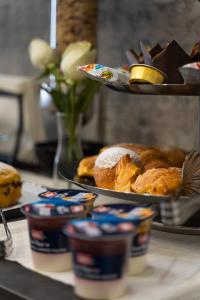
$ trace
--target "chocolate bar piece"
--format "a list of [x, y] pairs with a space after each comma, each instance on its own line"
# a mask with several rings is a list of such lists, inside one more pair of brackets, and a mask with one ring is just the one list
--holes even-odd
[[185, 52], [175, 40], [174, 40], [168, 44], [166, 48], [165, 48], [153, 58], [153, 60], [152, 65], [165, 73], [167, 77], [167, 83], [176, 84], [174, 83], [181, 84], [179, 83], [184, 83], [184, 81], [178, 69], [183, 65], [187, 64], [191, 62], [192, 62], [192, 58]]
[[163, 49], [158, 42], [154, 47], [151, 48], [149, 52], [152, 58], [163, 50]]

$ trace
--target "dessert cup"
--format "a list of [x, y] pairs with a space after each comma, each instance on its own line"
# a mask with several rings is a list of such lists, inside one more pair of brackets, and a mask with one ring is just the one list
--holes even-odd
[[89, 214], [93, 208], [94, 202], [97, 197], [97, 195], [93, 193], [82, 190], [70, 189], [58, 189], [56, 190], [50, 190], [46, 192], [44, 192], [40, 194], [39, 195], [40, 198], [45, 198], [52, 199], [56, 198], [68, 201], [77, 202], [82, 203], [86, 208]]
[[[126, 281], [128, 257], [130, 248], [131, 237], [133, 233], [133, 227], [131, 223], [125, 223], [118, 219], [117, 224], [111, 220], [103, 220], [93, 221], [89, 220], [77, 222], [70, 222], [65, 232], [70, 236], [70, 245], [72, 253], [73, 267], [75, 275], [75, 294], [80, 297], [88, 299], [110, 299], [122, 296], [126, 291]], [[118, 233], [114, 230], [118, 227]], [[100, 226], [102, 231], [99, 231]]]
[[61, 200], [46, 199], [23, 206], [22, 211], [26, 216], [28, 223], [30, 242], [33, 263], [36, 269], [44, 271], [59, 272], [71, 269], [71, 257], [68, 240], [62, 231], [63, 226], [70, 220], [84, 218], [85, 216], [85, 209], [83, 205], [79, 203], [68, 202]]
[[184, 83], [189, 84], [199, 84], [200, 82], [200, 66], [199, 62], [193, 62], [195, 63], [186, 64], [179, 68], [179, 70], [184, 79]]
[[132, 241], [131, 254], [129, 260], [129, 276], [132, 276], [137, 275], [145, 271], [147, 263], [147, 254], [149, 243], [151, 226], [152, 222], [152, 217], [151, 217], [146, 220], [142, 221], [141, 222], [136, 228], [136, 233]]
[[95, 208], [92, 215], [94, 219], [100, 219], [112, 214], [123, 219], [133, 223], [135, 234], [132, 239], [131, 253], [130, 255], [128, 267], [130, 276], [136, 275], [141, 273], [145, 270], [146, 266], [146, 256], [148, 249], [150, 234], [151, 227], [153, 215], [153, 211], [149, 208], [125, 204], [115, 204], [109, 205], [102, 206]]

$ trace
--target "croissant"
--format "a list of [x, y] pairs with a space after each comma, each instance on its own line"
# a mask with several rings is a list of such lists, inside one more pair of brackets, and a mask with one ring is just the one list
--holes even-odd
[[181, 169], [173, 167], [169, 167], [171, 168], [157, 168], [146, 170], [143, 174], [139, 175], [135, 181], [131, 186], [132, 191], [138, 193], [145, 193], [159, 195], [168, 195], [172, 193], [177, 190], [181, 183]]

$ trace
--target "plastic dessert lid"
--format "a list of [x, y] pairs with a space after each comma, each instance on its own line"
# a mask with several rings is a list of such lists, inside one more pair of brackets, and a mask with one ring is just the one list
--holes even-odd
[[56, 198], [69, 201], [75, 201], [86, 202], [91, 200], [95, 200], [98, 196], [97, 194], [90, 192], [82, 190], [72, 189], [53, 189], [55, 190], [50, 190], [39, 194], [38, 196], [41, 198], [48, 198], [48, 199], [52, 198]]
[[78, 214], [84, 213], [85, 209], [84, 205], [82, 203], [78, 202], [66, 201], [59, 199], [43, 199], [29, 204], [25, 204], [22, 208], [22, 213], [28, 217], [41, 218], [46, 218], [63, 217], [75, 215], [80, 215]]
[[151, 208], [145, 207], [140, 207], [127, 204], [113, 204], [111, 205], [106, 205], [97, 207], [93, 209], [94, 214], [95, 216], [95, 214], [100, 217], [101, 216], [109, 217], [110, 215], [114, 215], [118, 217], [119, 218], [125, 219], [134, 222], [136, 224], [149, 219], [153, 218], [154, 214], [154, 212]]
[[106, 239], [108, 240], [113, 239], [117, 239], [120, 237], [124, 237], [129, 235], [133, 235], [135, 227], [132, 223], [128, 221], [124, 221], [124, 220], [113, 215], [112, 217], [111, 214], [108, 218], [106, 217], [101, 219], [95, 220], [90, 219], [78, 220], [71, 221], [67, 224], [64, 226], [63, 231], [64, 234], [70, 237], [75, 237], [86, 240], [97, 240]]

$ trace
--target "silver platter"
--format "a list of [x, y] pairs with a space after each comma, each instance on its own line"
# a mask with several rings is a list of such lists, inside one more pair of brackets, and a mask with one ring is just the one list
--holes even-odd
[[[100, 188], [95, 186], [94, 181], [92, 178], [77, 177], [76, 173], [71, 170], [70, 172], [68, 168], [62, 168], [59, 172], [62, 177], [69, 182], [74, 184], [91, 192], [92, 192], [109, 197], [116, 198], [116, 199], [132, 201], [139, 204], [144, 203], [157, 204], [163, 201], [170, 199], [170, 196], [161, 196], [145, 194], [140, 194], [124, 192], [119, 192], [111, 190]], [[186, 199], [190, 199], [187, 197], [180, 197], [180, 200]]]
[[110, 85], [106, 86], [118, 92], [125, 92], [133, 94], [137, 94], [158, 95], [173, 95], [186, 96], [184, 95], [193, 96], [199, 96], [200, 94], [200, 84], [148, 84], [135, 84], [125, 85], [114, 84]]
[[[65, 180], [74, 184], [89, 191], [102, 195], [122, 200], [128, 200], [133, 202], [133, 204], [153, 204], [155, 210], [159, 209], [157, 204], [170, 198], [167, 196], [159, 196], [143, 194], [128, 193], [122, 192], [118, 192], [110, 190], [99, 188], [94, 185], [94, 181], [89, 178], [81, 178], [77, 177], [75, 172], [76, 168], [75, 167], [73, 172], [73, 170], [69, 168], [64, 168], [59, 171], [60, 174]], [[190, 235], [200, 235], [200, 212], [198, 212], [190, 218], [190, 219], [185, 225], [177, 226], [167, 226], [162, 224], [160, 220], [154, 220], [153, 222], [152, 229], [172, 233]], [[186, 197], [180, 197], [180, 200], [186, 199], [190, 199]]]
[[200, 225], [199, 223], [199, 227], [193, 227], [188, 225], [174, 226], [168, 226], [163, 224], [159, 222], [154, 221], [152, 225], [152, 229], [165, 232], [172, 233], [188, 235], [200, 235]]

